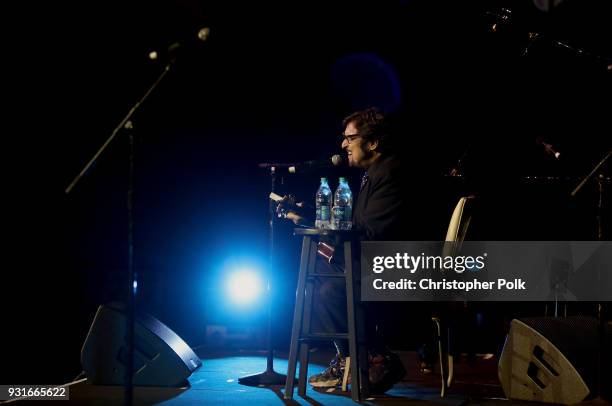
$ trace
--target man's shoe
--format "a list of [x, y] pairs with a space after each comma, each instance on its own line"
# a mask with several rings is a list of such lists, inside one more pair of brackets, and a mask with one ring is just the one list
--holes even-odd
[[429, 374], [433, 373], [434, 367], [433, 365], [427, 362], [423, 361], [419, 361], [418, 364], [418, 368], [420, 373], [423, 374]]
[[374, 354], [370, 355], [369, 380], [371, 393], [376, 394], [382, 394], [392, 388], [395, 383], [400, 382], [406, 373], [406, 371], [402, 363], [397, 354], [390, 352], [383, 354]]
[[322, 373], [311, 376], [308, 381], [311, 386], [317, 388], [324, 388], [335, 387], [342, 383], [342, 379], [345, 371], [346, 363], [346, 359], [337, 354], [336, 356], [330, 363], [329, 367], [322, 372]]

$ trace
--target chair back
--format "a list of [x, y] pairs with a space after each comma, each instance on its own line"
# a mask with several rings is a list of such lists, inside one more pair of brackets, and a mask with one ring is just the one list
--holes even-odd
[[446, 236], [445, 241], [450, 242], [462, 242], [465, 238], [466, 233], [471, 219], [471, 205], [470, 201], [473, 200], [473, 196], [468, 196], [466, 197], [461, 197], [458, 202], [452, 214]]
[[457, 244], [445, 244], [443, 251], [443, 255], [448, 256], [453, 256], [460, 247], [465, 238], [471, 219], [471, 201], [475, 198], [472, 196], [466, 196], [460, 198], [452, 214], [447, 231], [445, 241], [455, 243]]

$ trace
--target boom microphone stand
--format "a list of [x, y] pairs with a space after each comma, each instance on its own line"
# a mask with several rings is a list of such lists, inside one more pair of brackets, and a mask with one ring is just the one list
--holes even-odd
[[[597, 216], [597, 240], [602, 242], [603, 238], [603, 228], [602, 224], [603, 204], [603, 181], [604, 183], [603, 175], [598, 176], [598, 193]], [[572, 198], [576, 196], [576, 195], [591, 178], [596, 174], [606, 161], [612, 154], [612, 149], [607, 154], [593, 169], [576, 187], [571, 193]]]
[[[598, 320], [600, 341], [598, 359], [599, 359], [598, 374], [598, 383], [599, 395], [600, 397], [603, 387], [603, 381], [602, 377], [604, 369], [603, 354], [605, 343], [605, 323], [603, 312], [603, 306], [600, 301], [597, 305], [597, 316]], [[602, 223], [603, 207], [603, 189], [604, 177], [602, 173], [597, 176], [598, 188], [598, 197], [596, 217], [597, 221], [597, 241], [603, 241], [603, 227]], [[571, 193], [571, 197], [575, 197], [577, 193], [581, 190], [588, 181], [595, 176], [603, 165], [612, 154], [612, 150], [610, 150], [601, 161], [599, 161], [589, 174], [581, 181]]]
[[125, 393], [124, 404], [129, 406], [133, 404], [134, 337], [135, 303], [137, 280], [134, 268], [134, 227], [133, 214], [134, 182], [134, 138], [132, 117], [169, 72], [175, 61], [173, 57], [167, 64], [162, 72], [138, 102], [129, 110], [127, 114], [115, 128], [107, 140], [65, 190], [65, 194], [70, 194], [78, 182], [83, 178], [122, 129], [128, 130], [129, 140], [129, 157], [127, 203], [128, 225], [128, 289], [126, 335], [128, 351], [125, 375]]
[[[127, 357], [125, 375], [125, 393], [124, 404], [128, 406], [133, 404], [134, 343], [135, 311], [135, 298], [137, 291], [137, 280], [134, 268], [134, 230], [133, 211], [134, 181], [134, 141], [132, 117], [167, 75], [175, 63], [177, 54], [184, 45], [176, 41], [165, 50], [167, 61], [165, 68], [141, 98], [136, 102], [112, 132], [110, 136], [65, 190], [65, 194], [69, 194], [80, 180], [91, 168], [122, 129], [128, 130], [129, 136], [129, 158], [127, 203], [128, 225], [128, 288], [126, 332], [127, 348]], [[204, 27], [198, 30], [196, 38], [201, 42], [207, 41], [210, 33], [210, 28]], [[151, 52], [148, 59], [155, 60], [159, 57], [157, 52]]]

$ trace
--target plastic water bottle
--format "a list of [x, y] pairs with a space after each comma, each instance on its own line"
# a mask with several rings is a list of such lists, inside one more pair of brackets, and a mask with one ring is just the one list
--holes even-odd
[[323, 177], [319, 188], [316, 194], [316, 214], [315, 227], [321, 229], [329, 229], [331, 225], [332, 192], [328, 184], [327, 178]]
[[334, 204], [332, 212], [332, 228], [338, 230], [350, 230], [352, 227], [352, 212], [353, 200], [352, 193], [345, 178], [341, 177], [339, 180], [339, 185], [334, 194]]

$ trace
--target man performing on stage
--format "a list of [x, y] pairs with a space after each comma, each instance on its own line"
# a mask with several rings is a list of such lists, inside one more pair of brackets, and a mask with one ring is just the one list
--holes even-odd
[[[361, 186], [354, 206], [353, 217], [353, 228], [360, 236], [360, 240], [406, 240], [408, 210], [405, 175], [400, 160], [394, 155], [393, 142], [386, 117], [374, 107], [350, 115], [342, 122], [345, 127], [341, 146], [347, 154], [349, 166], [364, 170]], [[375, 393], [384, 393], [403, 378], [405, 370], [398, 356], [388, 350], [379, 334], [375, 334], [377, 321], [371, 308], [377, 303], [367, 303], [366, 308], [366, 338], [370, 361], [369, 372], [371, 391]], [[347, 332], [346, 295], [344, 281], [336, 278], [326, 278], [316, 282], [313, 304], [313, 330], [328, 333]], [[309, 378], [309, 383], [314, 387], [334, 387], [340, 384], [345, 370], [345, 359], [348, 354], [348, 340], [334, 340], [337, 354], [325, 371]], [[317, 260], [317, 272], [325, 273], [334, 272], [343, 272], [342, 262], [330, 261], [320, 256]], [[297, 224], [302, 223], [305, 219], [293, 213], [289, 217]], [[334, 258], [343, 258], [337, 252]]]

